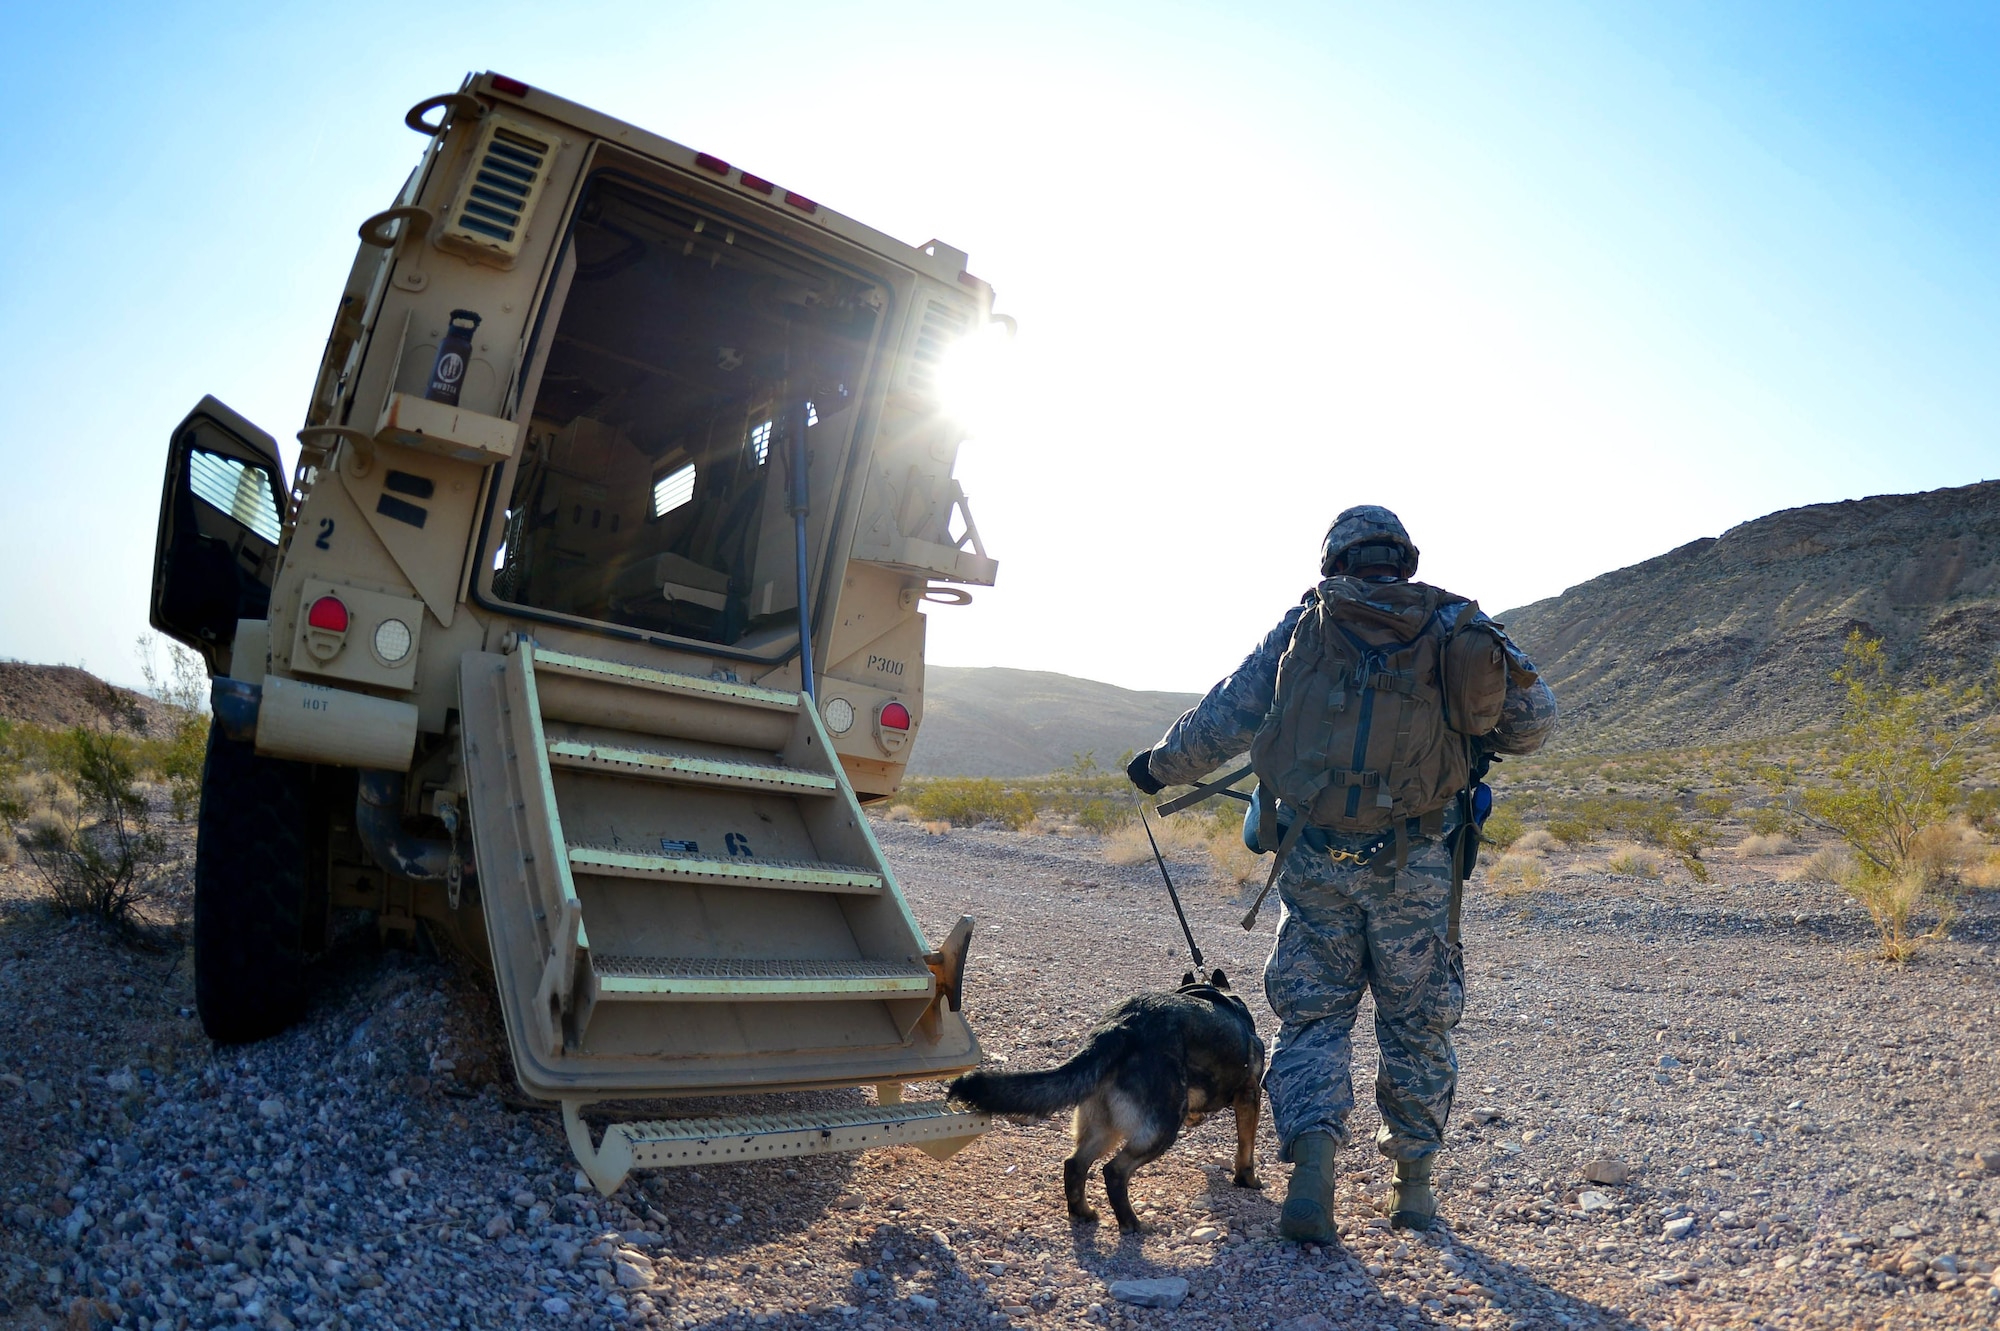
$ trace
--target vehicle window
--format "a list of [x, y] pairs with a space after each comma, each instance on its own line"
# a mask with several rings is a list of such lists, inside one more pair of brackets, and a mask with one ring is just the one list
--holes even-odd
[[193, 448], [190, 452], [190, 485], [195, 496], [228, 516], [267, 542], [275, 545], [279, 541], [281, 530], [272, 478], [267, 470], [234, 458]]
[[805, 406], [816, 506], [823, 504], [853, 428], [853, 403], [879, 331], [875, 283], [731, 226], [634, 185], [599, 178], [589, 184], [572, 229], [575, 272], [552, 333], [507, 511], [507, 527], [492, 584], [496, 594], [525, 606], [721, 644], [776, 639], [796, 626], [796, 585], [791, 520], [785, 512], [786, 425]]

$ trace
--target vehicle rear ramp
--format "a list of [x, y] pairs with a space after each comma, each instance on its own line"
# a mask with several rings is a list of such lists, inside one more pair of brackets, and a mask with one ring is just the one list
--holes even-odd
[[[978, 1045], [958, 1006], [969, 918], [935, 951], [926, 946], [808, 696], [548, 650], [525, 638], [509, 653], [468, 653], [460, 669], [463, 757], [482, 905], [511, 1052], [524, 1091], [562, 1104], [573, 1149], [600, 1190], [614, 1191], [628, 1169], [912, 1143], [944, 1158], [986, 1129], [987, 1116], [901, 1101], [902, 1082], [951, 1076], [980, 1062]], [[595, 1147], [577, 1110], [598, 1101], [808, 1090], [873, 1084], [881, 1089], [875, 1107], [613, 1124]]]

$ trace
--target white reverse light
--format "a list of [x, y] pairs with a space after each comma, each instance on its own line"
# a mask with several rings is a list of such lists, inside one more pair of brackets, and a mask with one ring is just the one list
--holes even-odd
[[400, 620], [391, 618], [382, 622], [375, 631], [373, 645], [376, 655], [386, 664], [394, 665], [400, 662], [409, 654], [412, 644], [412, 635], [408, 626]]
[[844, 734], [852, 727], [855, 717], [855, 711], [851, 703], [842, 698], [833, 698], [826, 703], [822, 712], [822, 717], [829, 731], [834, 734]]

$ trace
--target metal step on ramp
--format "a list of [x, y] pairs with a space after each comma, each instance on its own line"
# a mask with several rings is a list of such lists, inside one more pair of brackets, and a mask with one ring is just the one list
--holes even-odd
[[773, 890], [810, 891], [876, 896], [884, 890], [883, 875], [860, 867], [821, 862], [766, 859], [726, 859], [685, 854], [662, 854], [609, 846], [570, 845], [567, 858], [573, 871], [631, 878], [750, 887]]
[[[466, 654], [460, 672], [461, 734], [479, 892], [516, 1074], [528, 1095], [573, 1106], [599, 1101], [750, 1094], [943, 1080], [978, 1065], [981, 1052], [958, 1006], [970, 919], [937, 946], [926, 941], [864, 816], [810, 699], [797, 693], [553, 651], [525, 639], [507, 652]], [[875, 1119], [742, 1129], [763, 1153], [805, 1153], [786, 1133], [818, 1151], [920, 1139], [959, 1143], [985, 1128], [983, 1118], [900, 1110]], [[666, 1129], [618, 1127], [590, 1157], [638, 1148], [632, 1164], [606, 1164], [592, 1177], [614, 1184], [626, 1169], [668, 1162]]]
[[921, 962], [869, 961], [788, 961], [649, 957], [598, 955], [591, 958], [601, 1001], [614, 995], [665, 1000], [772, 1001], [789, 999], [844, 1000], [869, 996], [884, 997], [928, 994], [934, 978], [930, 969]]
[[782, 793], [830, 796], [838, 794], [839, 782], [829, 776], [777, 766], [723, 761], [653, 748], [612, 746], [557, 740], [549, 745], [551, 767], [612, 773], [681, 784]]
[[859, 1109], [643, 1121], [609, 1125], [599, 1143], [593, 1144], [577, 1103], [564, 1101], [564, 1123], [574, 1155], [592, 1184], [605, 1196], [613, 1194], [633, 1169], [700, 1165], [912, 1145], [942, 1161], [991, 1127], [991, 1115], [950, 1106], [943, 1102], [885, 1103]]

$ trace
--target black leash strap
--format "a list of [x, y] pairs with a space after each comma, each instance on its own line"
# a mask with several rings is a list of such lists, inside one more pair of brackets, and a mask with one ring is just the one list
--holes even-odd
[[1198, 785], [1193, 789], [1157, 805], [1157, 811], [1163, 818], [1216, 795], [1221, 795], [1241, 800], [1247, 803], [1249, 799], [1247, 795], [1229, 788], [1236, 782], [1251, 773], [1252, 765], [1246, 764], [1240, 768], [1206, 785]]
[[1205, 972], [1205, 964], [1199, 948], [1195, 943], [1176, 890], [1173, 884], [1142, 804], [1139, 810], [1140, 818], [1190, 950], [1190, 955], [1197, 972]]

